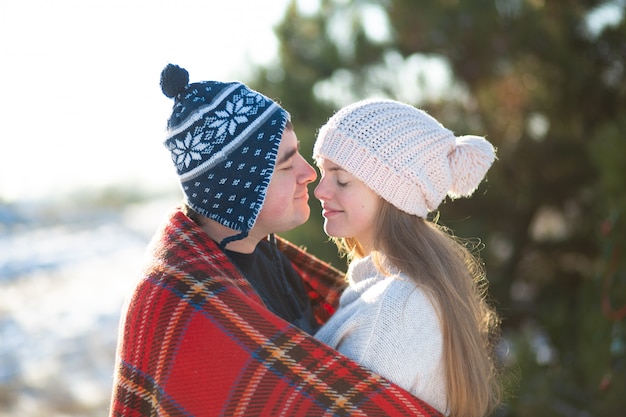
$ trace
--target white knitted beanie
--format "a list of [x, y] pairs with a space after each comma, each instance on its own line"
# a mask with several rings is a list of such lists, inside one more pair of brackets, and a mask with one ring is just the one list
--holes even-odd
[[469, 197], [479, 185], [495, 158], [495, 149], [485, 138], [476, 136], [456, 136], [428, 114], [407, 104], [385, 99], [371, 99], [354, 103], [341, 109], [320, 129], [313, 151], [313, 157], [327, 159], [335, 163], [362, 181], [380, 196], [402, 211], [425, 218], [429, 212], [436, 210], [448, 194], [452, 198]]

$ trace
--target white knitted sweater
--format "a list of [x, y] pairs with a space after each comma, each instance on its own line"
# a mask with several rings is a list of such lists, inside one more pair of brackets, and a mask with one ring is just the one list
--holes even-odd
[[377, 270], [369, 256], [352, 262], [348, 270], [349, 286], [342, 295], [339, 309], [314, 337], [398, 385], [431, 405], [442, 413], [447, 414], [444, 366], [442, 356], [443, 338], [436, 311], [431, 301], [409, 278], [401, 274], [386, 277]]

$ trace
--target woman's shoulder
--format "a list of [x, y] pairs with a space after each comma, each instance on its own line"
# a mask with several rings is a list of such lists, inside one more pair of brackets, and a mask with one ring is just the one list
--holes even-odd
[[414, 308], [416, 307], [432, 309], [434, 312], [434, 308], [432, 301], [427, 292], [424, 288], [416, 283], [410, 278], [400, 272], [399, 274], [391, 275], [373, 285], [372, 292], [379, 293], [381, 298], [383, 298], [390, 308]]
[[405, 304], [430, 304], [430, 299], [425, 290], [409, 277], [400, 271], [394, 271], [391, 273], [385, 273], [378, 270], [370, 257], [366, 257], [352, 262], [348, 271], [348, 278], [350, 285], [348, 290], [357, 294], [365, 299], [369, 302], [378, 302], [386, 300], [392, 304], [397, 301], [401, 301]]

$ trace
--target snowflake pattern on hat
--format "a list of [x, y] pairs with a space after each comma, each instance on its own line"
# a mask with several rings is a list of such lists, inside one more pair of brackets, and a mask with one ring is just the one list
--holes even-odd
[[288, 117], [288, 113], [272, 100], [240, 83], [223, 83], [212, 81], [205, 81], [188, 85], [184, 92], [176, 96], [173, 112], [168, 124], [168, 133], [164, 144], [171, 153], [172, 161], [176, 167], [187, 204], [195, 211], [232, 229], [246, 233], [253, 227], [264, 200], [275, 164], [277, 152]]
[[194, 137], [188, 131], [184, 140], [176, 139], [175, 142], [175, 146], [170, 149], [172, 153], [172, 158], [174, 162], [179, 170], [189, 167], [191, 160], [202, 160], [202, 153], [211, 153], [213, 146], [208, 142], [203, 142], [203, 135], [199, 134]]

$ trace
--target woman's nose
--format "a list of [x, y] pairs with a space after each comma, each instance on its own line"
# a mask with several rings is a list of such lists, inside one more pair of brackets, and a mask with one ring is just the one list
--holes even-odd
[[314, 189], [314, 196], [319, 200], [325, 199], [323, 198], [326, 197], [325, 180], [325, 179], [323, 175]]

